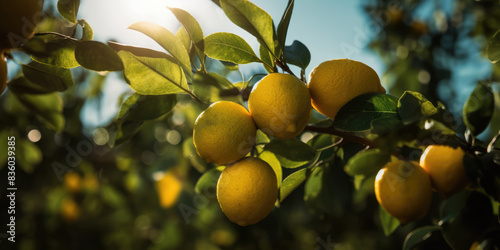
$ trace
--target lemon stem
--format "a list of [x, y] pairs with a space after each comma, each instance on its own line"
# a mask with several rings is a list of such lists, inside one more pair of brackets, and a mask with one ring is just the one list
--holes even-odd
[[371, 148], [377, 147], [377, 144], [373, 141], [363, 137], [355, 135], [355, 134], [338, 130], [332, 127], [326, 127], [306, 126], [304, 130], [306, 130], [314, 132], [324, 133], [333, 135], [338, 136], [343, 138], [343, 142], [352, 142], [362, 144], [367, 146]]

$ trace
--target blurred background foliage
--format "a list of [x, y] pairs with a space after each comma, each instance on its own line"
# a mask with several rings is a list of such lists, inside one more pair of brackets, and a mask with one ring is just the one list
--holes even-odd
[[[215, 185], [219, 172], [199, 158], [192, 142], [192, 129], [196, 118], [207, 106], [195, 103], [186, 95], [180, 97], [172, 112], [143, 124], [127, 122], [127, 131], [134, 131], [140, 126], [138, 133], [116, 147], [111, 147], [116, 129], [112, 127], [90, 128], [83, 127], [83, 107], [89, 105], [98, 113], [102, 106], [100, 97], [107, 76], [75, 67], [72, 71], [75, 85], [48, 100], [52, 108], [46, 109], [54, 119], [49, 121], [36, 115], [27, 104], [8, 91], [0, 97], [0, 137], [4, 142], [7, 136], [15, 136], [17, 155], [16, 185], [19, 189], [17, 194], [16, 219], [17, 245], [19, 249], [282, 249], [396, 249], [401, 247], [407, 234], [417, 227], [434, 223], [440, 208], [434, 207], [424, 219], [399, 228], [389, 236], [385, 236], [380, 224], [379, 207], [373, 194], [373, 179], [365, 180], [358, 189], [354, 189], [354, 180], [343, 171], [344, 160], [361, 148], [357, 145], [351, 145], [352, 150], [328, 151], [334, 156], [335, 168], [318, 169], [302, 187], [291, 193], [284, 202], [260, 223], [247, 227], [240, 227], [228, 221], [221, 211], [215, 197]], [[435, 103], [441, 102], [451, 107], [466, 100], [456, 93], [459, 89], [478, 80], [499, 81], [500, 67], [495, 63], [488, 79], [462, 79], [459, 72], [474, 70], [477, 63], [485, 58], [484, 50], [489, 40], [500, 26], [498, 1], [416, 1], [394, 2], [367, 0], [364, 6], [367, 18], [379, 24], [380, 32], [368, 45], [383, 59], [387, 70], [383, 77], [384, 84], [390, 84], [389, 93], [399, 97], [405, 90], [418, 91]], [[73, 31], [58, 15], [55, 6], [49, 6], [37, 32], [54, 31], [67, 34]], [[235, 73], [216, 61], [208, 60], [209, 67], [223, 76]], [[0, 207], [9, 207], [5, 192], [7, 183], [0, 183], [1, 200]], [[488, 133], [496, 133], [500, 127], [498, 109]], [[306, 195], [304, 190], [313, 189], [316, 183], [327, 185], [320, 193]], [[449, 248], [438, 234], [432, 247], [442, 249]], [[0, 157], [0, 176], [7, 177], [6, 159]], [[15, 58], [22, 62], [30, 60], [23, 53], [13, 52]], [[54, 132], [53, 127], [58, 125], [62, 116], [65, 122], [62, 132]], [[466, 129], [456, 118], [459, 135]], [[283, 169], [284, 178], [293, 172], [289, 169]], [[203, 182], [198, 182], [204, 171], [211, 169], [203, 175]], [[250, 86], [257, 81], [257, 77], [250, 82]], [[250, 72], [249, 76], [260, 72]], [[37, 103], [45, 100], [32, 100]]]

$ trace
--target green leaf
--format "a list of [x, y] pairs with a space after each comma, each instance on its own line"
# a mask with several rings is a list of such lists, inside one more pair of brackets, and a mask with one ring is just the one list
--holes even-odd
[[98, 71], [118, 71], [123, 70], [123, 64], [120, 58], [116, 52], [111, 48], [105, 44], [95, 41], [82, 41], [76, 46], [75, 53], [75, 57], [79, 64], [83, 67], [91, 70]]
[[309, 169], [305, 168], [303, 168], [291, 174], [284, 179], [281, 185], [280, 190], [280, 196], [279, 198], [280, 202], [284, 202], [282, 201], [297, 188], [306, 180], [309, 175]]
[[222, 8], [231, 21], [257, 38], [260, 44], [264, 46], [272, 53], [274, 53], [275, 46], [274, 41], [274, 32], [273, 21], [270, 15], [264, 10], [247, 0], [221, 0], [220, 3]]
[[76, 20], [80, 4], [80, 0], [59, 0], [57, 4], [57, 8], [62, 17], [68, 21], [72, 23], [76, 23]]
[[204, 47], [203, 39], [204, 37], [203, 32], [199, 24], [193, 16], [184, 10], [181, 9], [168, 7], [169, 10], [174, 14], [185, 30], [197, 48], [201, 50], [203, 53]]
[[497, 63], [500, 59], [500, 30], [496, 32], [490, 40], [490, 41], [487, 47], [487, 51], [488, 59], [493, 63]]
[[198, 172], [203, 173], [205, 172], [206, 168], [206, 161], [201, 158], [198, 154], [194, 145], [193, 138], [191, 135], [190, 137], [186, 138], [183, 143], [182, 146], [183, 153], [183, 157], [189, 160], [189, 162]]
[[376, 94], [370, 93], [368, 94], [361, 95], [353, 99], [343, 106], [335, 117], [334, 126], [343, 130], [350, 131], [363, 131], [371, 128], [371, 122], [377, 119], [384, 118], [391, 118], [398, 119], [397, 106], [397, 98], [393, 96], [385, 94]]
[[431, 116], [437, 112], [437, 108], [420, 93], [412, 91], [405, 91], [401, 97], [399, 98], [397, 106], [398, 112], [404, 124], [409, 124], [420, 120], [421, 119]]
[[273, 140], [263, 148], [274, 153], [280, 162], [283, 167], [288, 168], [296, 168], [302, 166], [307, 163], [314, 159], [316, 155], [316, 151], [308, 145], [300, 141], [296, 140]]
[[194, 95], [201, 97], [206, 101], [210, 102], [214, 102], [222, 99], [222, 97], [236, 97], [240, 95], [239, 89], [234, 86], [231, 82], [224, 77], [216, 73], [211, 72], [207, 74], [208, 73], [204, 73], [198, 72], [194, 75], [192, 84], [193, 88]]
[[135, 93], [128, 98], [123, 104], [118, 116], [118, 120], [141, 121], [146, 120], [150, 120], [158, 118], [168, 113], [173, 109], [177, 102], [177, 98], [175, 94], [167, 95], [154, 95], [146, 96]]
[[441, 208], [440, 215], [442, 219], [438, 224], [441, 225], [444, 238], [449, 245], [455, 249], [463, 249], [464, 246], [470, 246], [478, 236], [482, 234], [483, 230], [492, 222], [493, 214], [490, 198], [479, 192], [465, 190], [452, 196], [445, 201]]
[[183, 72], [179, 65], [165, 58], [158, 58], [142, 57], [136, 56], [129, 52], [121, 51], [117, 53], [121, 58], [124, 64], [124, 74], [130, 83], [130, 87], [138, 93], [142, 95], [161, 95], [178, 93], [182, 93], [187, 90], [188, 86]]
[[232, 71], [237, 70], [239, 69], [239, 65], [231, 62], [224, 61], [220, 61], [223, 66], [227, 69]]
[[94, 34], [94, 32], [92, 28], [85, 19], [80, 19], [79, 21], [78, 19], [78, 23], [82, 28], [82, 36], [81, 40], [86, 41], [88, 41], [93, 40]]
[[40, 63], [46, 64], [58, 67], [67, 68], [74, 68], [80, 66], [75, 57], [75, 48], [79, 42], [69, 39], [54, 39], [47, 42], [40, 38], [34, 38], [29, 41], [27, 45], [29, 49], [33, 54], [32, 59]]
[[404, 127], [403, 123], [399, 117], [389, 117], [387, 118], [382, 118], [374, 119], [371, 123], [371, 132], [375, 133], [376, 134], [385, 134], [393, 132], [398, 130]]
[[201, 194], [212, 193], [216, 190], [218, 180], [221, 173], [217, 168], [213, 168], [208, 171], [207, 171], [200, 177], [196, 183], [195, 187], [195, 191], [197, 194]]
[[63, 103], [61, 98], [57, 92], [43, 95], [30, 95], [26, 94], [22, 95], [17, 95], [17, 97], [23, 104], [40, 118], [45, 121], [48, 127], [58, 132], [62, 131], [64, 127], [64, 117], [62, 113], [63, 109]]
[[275, 66], [275, 62], [272, 58], [272, 56], [271, 54], [264, 46], [260, 45], [259, 48], [259, 52], [260, 58], [263, 63], [263, 65], [265, 69], [268, 73], [273, 73], [274, 71]]
[[486, 129], [492, 118], [494, 111], [495, 104], [494, 95], [490, 87], [489, 87], [483, 83], [478, 83], [463, 107], [463, 119], [466, 126], [471, 131], [472, 135], [476, 136], [483, 132]]
[[242, 38], [236, 35], [231, 33], [220, 32], [218, 33], [214, 33], [206, 37], [205, 38], [205, 52], [209, 57], [220, 60], [224, 61], [228, 61], [237, 64], [245, 64], [253, 62], [260, 62], [260, 59], [256, 56], [254, 52], [248, 43]]
[[72, 75], [69, 69], [66, 69], [38, 63], [33, 61], [28, 64], [22, 64], [22, 70], [25, 77], [18, 77], [8, 84], [9, 89], [19, 94], [45, 94], [53, 92], [66, 90], [68, 87], [73, 85]]
[[278, 189], [281, 185], [282, 181], [282, 170], [280, 162], [275, 155], [275, 154], [269, 151], [263, 151], [259, 156], [259, 158], [263, 160], [269, 164], [273, 169], [276, 175], [277, 179]]
[[119, 145], [133, 137], [141, 128], [144, 123], [143, 121], [128, 121], [120, 122], [122, 121], [114, 123], [113, 123], [110, 130], [114, 132], [114, 141], [110, 143], [110, 145], [115, 146]]
[[417, 229], [408, 234], [405, 239], [402, 250], [410, 250], [414, 249], [430, 239], [435, 235], [439, 235], [441, 238], [441, 230], [439, 226], [425, 226]]
[[387, 236], [391, 234], [397, 229], [400, 224], [398, 220], [385, 211], [380, 205], [379, 208], [379, 215], [381, 224], [385, 235]]
[[369, 176], [373, 175], [379, 171], [390, 159], [390, 154], [383, 152], [379, 149], [370, 149], [358, 153], [354, 156], [350, 158], [345, 167], [345, 171], [350, 175], [358, 175]]
[[191, 39], [186, 31], [183, 27], [180, 27], [176, 33], [176, 36], [181, 42], [184, 46], [187, 52], [191, 51], [192, 40]]
[[175, 63], [175, 59], [171, 56], [163, 52], [158, 51], [146, 48], [133, 46], [110, 41], [109, 43], [108, 41], [108, 46], [115, 50], [117, 52], [124, 51], [129, 52], [134, 55], [140, 57], [162, 58], [166, 58]]
[[311, 59], [311, 55], [310, 52], [306, 46], [302, 43], [300, 41], [294, 40], [291, 46], [286, 46], [284, 51], [286, 63], [292, 64], [297, 66], [305, 70], [309, 64]]
[[129, 28], [140, 32], [150, 37], [154, 40], [172, 55], [179, 63], [184, 69], [187, 74], [191, 75], [191, 64], [189, 54], [188, 52], [182, 43], [173, 33], [161, 26], [150, 22], [141, 21], [136, 23], [132, 24]]
[[316, 135], [310, 140], [306, 143], [316, 150], [320, 152], [320, 156], [319, 156], [318, 160], [324, 161], [328, 161], [328, 160], [333, 158], [335, 149], [332, 145], [336, 144], [342, 138], [328, 134], [320, 133]]
[[280, 22], [277, 29], [278, 46], [281, 48], [281, 51], [285, 51], [285, 46], [287, 33], [292, 14], [294, 6], [294, 0], [289, 0], [287, 6]]
[[42, 152], [38, 146], [32, 142], [28, 140], [24, 139], [19, 139], [16, 143], [16, 159], [17, 163], [22, 170], [27, 173], [33, 173], [36, 166], [40, 164], [43, 158]]

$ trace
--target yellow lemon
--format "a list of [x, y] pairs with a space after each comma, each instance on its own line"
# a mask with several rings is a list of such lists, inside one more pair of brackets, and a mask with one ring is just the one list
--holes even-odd
[[372, 68], [361, 62], [348, 59], [336, 59], [323, 62], [312, 70], [309, 81], [308, 86], [312, 100], [312, 105], [317, 111], [333, 120], [341, 108], [352, 99], [360, 95], [368, 93], [385, 93], [385, 89], [381, 85], [380, 80], [377, 74]]
[[61, 206], [61, 212], [62, 216], [65, 220], [69, 222], [73, 222], [77, 220], [80, 216], [80, 209], [79, 207], [73, 199], [69, 198], [66, 198], [62, 201]]
[[248, 157], [225, 168], [219, 178], [217, 186], [217, 198], [221, 208], [225, 215], [233, 222], [241, 226], [255, 224], [267, 216], [272, 210], [277, 199], [278, 191], [276, 176], [271, 166], [263, 160], [256, 158]]
[[167, 208], [171, 207], [175, 204], [181, 193], [183, 185], [180, 179], [171, 171], [167, 171], [162, 178], [158, 181], [156, 183], [157, 192], [159, 197], [160, 204], [163, 208]]
[[81, 178], [79, 174], [75, 172], [69, 172], [64, 175], [63, 180], [64, 185], [70, 192], [75, 193], [80, 191], [82, 186], [82, 183]]
[[419, 166], [417, 162], [405, 162], [400, 160], [387, 163], [377, 174], [374, 187], [377, 200], [382, 207], [390, 214], [397, 219], [403, 224], [419, 219], [426, 215], [431, 203], [432, 195], [432, 188], [430, 180], [426, 172]]
[[246, 109], [242, 106], [236, 103], [227, 101], [219, 101], [211, 105], [199, 115], [195, 122], [193, 137], [194, 144], [199, 155], [207, 161], [217, 164], [227, 164], [232, 163], [246, 156], [251, 150], [255, 142], [257, 129], [252, 118]]
[[6, 61], [4, 57], [4, 51], [0, 52], [0, 94], [2, 94], [7, 84], [7, 68]]
[[447, 198], [464, 189], [468, 185], [468, 180], [465, 173], [465, 169], [463, 163], [464, 152], [460, 147], [456, 148], [453, 148], [449, 146], [441, 145], [431, 145], [426, 148], [420, 159], [420, 164], [430, 177], [433, 187], [439, 194], [445, 198]]
[[42, 16], [43, 0], [4, 0], [0, 2], [0, 49], [8, 49], [16, 47], [25, 40], [31, 38], [35, 30], [37, 24], [40, 20]]
[[300, 134], [307, 124], [309, 120], [312, 108], [310, 95], [306, 85], [293, 75], [278, 73], [272, 73], [260, 80], [254, 87], [249, 97], [248, 104], [250, 113], [258, 128], [267, 134], [280, 139], [290, 139]]

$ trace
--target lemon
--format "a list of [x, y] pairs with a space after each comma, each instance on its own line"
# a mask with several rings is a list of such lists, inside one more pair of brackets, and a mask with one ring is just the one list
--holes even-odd
[[4, 52], [0, 52], [0, 94], [2, 94], [7, 84], [7, 68], [6, 61], [4, 57]]
[[35, 30], [37, 24], [42, 17], [43, 0], [4, 0], [0, 2], [0, 49], [8, 49], [19, 46], [17, 43], [24, 41], [23, 40], [31, 38]]
[[377, 74], [372, 68], [361, 62], [348, 59], [336, 59], [323, 62], [312, 70], [308, 86], [312, 100], [312, 105], [317, 111], [333, 120], [341, 108], [352, 99], [360, 95], [368, 93], [385, 93], [385, 89], [381, 85], [380, 80]]
[[217, 198], [221, 208], [225, 215], [233, 222], [241, 226], [255, 224], [267, 216], [272, 210], [277, 199], [278, 189], [276, 176], [271, 166], [263, 160], [256, 158], [248, 157], [225, 168], [219, 178], [217, 186]]
[[167, 171], [162, 178], [158, 181], [156, 183], [157, 192], [158, 194], [161, 207], [166, 208], [172, 207], [176, 202], [182, 190], [183, 185], [180, 179], [171, 171]]
[[464, 189], [468, 185], [468, 180], [465, 173], [465, 169], [463, 163], [464, 151], [459, 147], [455, 149], [449, 146], [441, 145], [430, 145], [424, 151], [420, 159], [420, 164], [429, 175], [434, 188], [442, 197], [447, 198]]
[[71, 198], [66, 198], [62, 201], [61, 206], [61, 212], [62, 216], [65, 220], [69, 222], [73, 222], [77, 220], [79, 218], [81, 213], [78, 204]]
[[249, 111], [257, 126], [260, 129], [265, 133], [280, 139], [290, 139], [300, 134], [307, 124], [309, 120], [312, 108], [311, 105], [311, 98], [308, 90], [305, 84], [293, 75], [278, 73], [272, 73], [260, 80], [253, 88], [248, 101]]
[[80, 191], [82, 186], [82, 182], [81, 178], [79, 174], [75, 172], [68, 172], [70, 173], [66, 173], [63, 178], [63, 183], [67, 190], [68, 190], [73, 193], [75, 193]]
[[432, 188], [430, 180], [426, 172], [419, 166], [417, 162], [405, 162], [400, 160], [387, 163], [377, 174], [374, 187], [377, 200], [382, 207], [390, 214], [397, 219], [403, 224], [419, 219], [426, 215], [431, 203], [432, 195]]
[[246, 156], [251, 150], [255, 143], [256, 135], [256, 127], [252, 118], [246, 109], [242, 106], [236, 103], [227, 101], [219, 101], [211, 105], [199, 115], [195, 122], [193, 134], [193, 140], [198, 154], [208, 162], [219, 164], [227, 164], [232, 163]]

